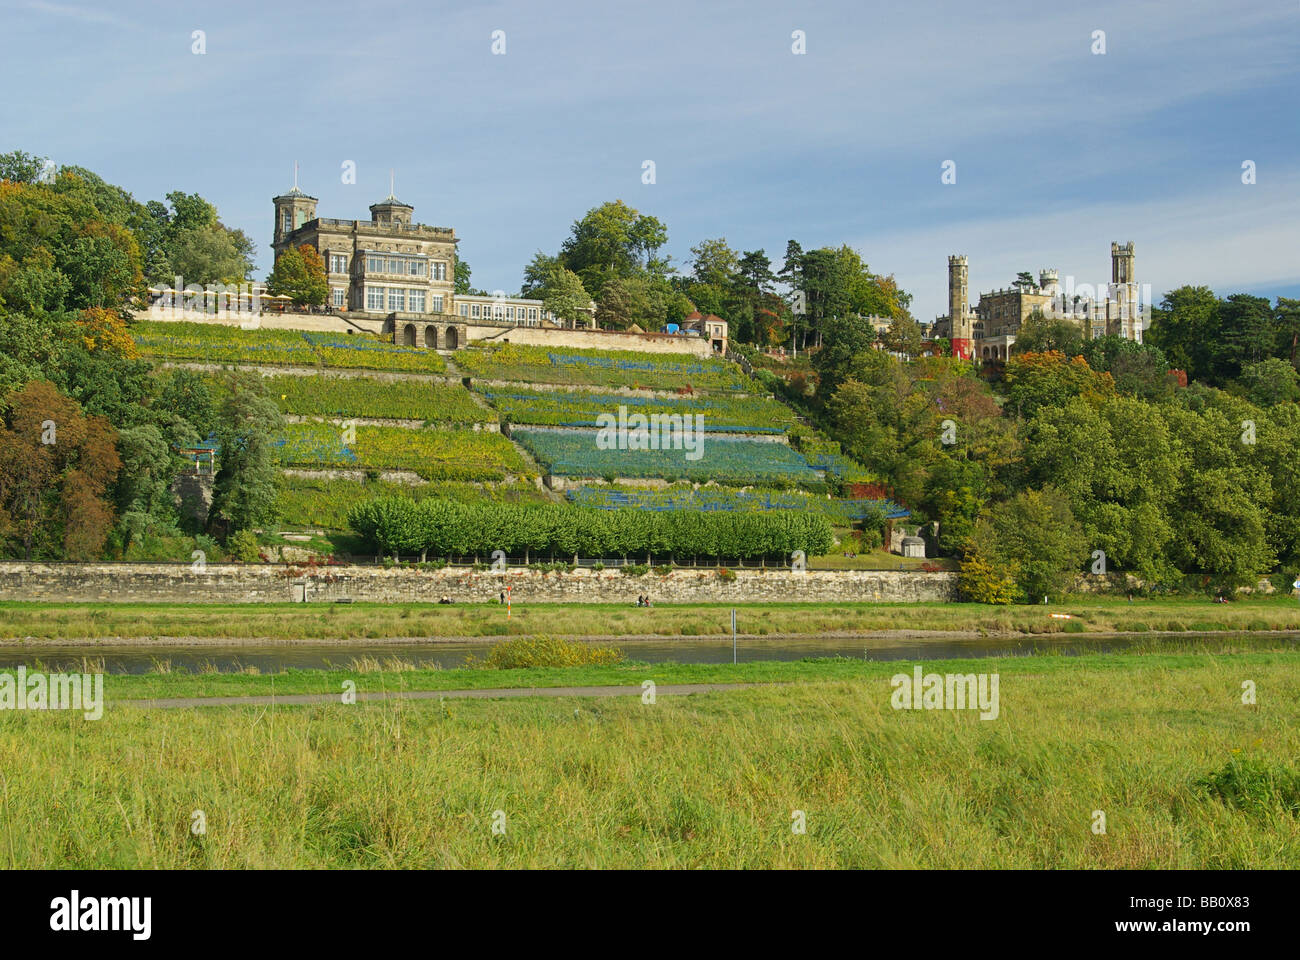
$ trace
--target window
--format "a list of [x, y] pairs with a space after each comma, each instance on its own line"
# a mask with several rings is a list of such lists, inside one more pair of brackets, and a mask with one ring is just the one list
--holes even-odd
[[384, 306], [384, 288], [380, 287], [366, 286], [366, 309], [369, 311], [382, 311]]
[[529, 308], [528, 315], [528, 320], [536, 321], [538, 317], [537, 314], [537, 308]]
[[388, 309], [390, 312], [397, 311], [405, 311], [405, 305], [406, 297], [404, 288], [388, 288]]
[[515, 308], [512, 306], [506, 308], [506, 318], [510, 320], [515, 320]]
[[425, 310], [425, 291], [418, 289], [411, 289], [408, 293], [409, 310], [412, 312], [423, 313]]
[[446, 262], [436, 261], [430, 264], [431, 270], [431, 279], [443, 282], [446, 278]]
[[[444, 297], [439, 294], [432, 295], [432, 312], [441, 314], [443, 310]], [[421, 293], [421, 297], [423, 297], [423, 293]]]
[[342, 274], [347, 273], [348, 267], [348, 256], [341, 254], [330, 253], [329, 258], [329, 269], [331, 273]]
[[371, 254], [366, 257], [366, 271], [372, 273], [378, 273], [385, 272], [385, 261], [383, 257], [377, 255]]
[[469, 315], [469, 305], [463, 303], [459, 305], [459, 316], [467, 318]]
[[284, 209], [282, 218], [283, 228], [283, 232], [291, 232], [293, 228], [292, 221], [292, 212], [288, 209]]
[[332, 304], [336, 307], [342, 307], [345, 303], [345, 291], [341, 288], [334, 288], [332, 291]]
[[480, 305], [476, 303], [473, 304], [471, 309], [473, 318], [480, 318]]
[[494, 319], [502, 319], [504, 309], [502, 304], [498, 302], [493, 305], [493, 310], [492, 315]]

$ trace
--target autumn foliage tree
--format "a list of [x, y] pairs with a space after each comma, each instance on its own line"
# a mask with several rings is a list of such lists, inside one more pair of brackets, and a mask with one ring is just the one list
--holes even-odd
[[268, 279], [268, 291], [273, 295], [288, 295], [299, 305], [321, 305], [325, 303], [329, 290], [322, 258], [315, 248], [307, 243], [295, 248], [288, 249], [278, 258]]
[[116, 432], [105, 418], [83, 415], [79, 405], [45, 381], [33, 381], [5, 396], [6, 415], [0, 434], [0, 545], [7, 554], [20, 553], [25, 560], [60, 557], [73, 560], [90, 560], [100, 555], [115, 517], [105, 493], [122, 465], [116, 447]]

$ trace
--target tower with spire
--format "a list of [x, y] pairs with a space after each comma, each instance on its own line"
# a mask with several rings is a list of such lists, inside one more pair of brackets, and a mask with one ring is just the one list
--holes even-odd
[[285, 193], [273, 198], [275, 213], [275, 223], [272, 248], [276, 258], [288, 247], [288, 236], [298, 229], [317, 218], [316, 210], [318, 199], [303, 192], [298, 185], [298, 166], [295, 162], [293, 187]]

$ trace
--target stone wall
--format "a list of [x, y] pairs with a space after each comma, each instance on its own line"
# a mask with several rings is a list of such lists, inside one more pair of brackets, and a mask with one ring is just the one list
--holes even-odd
[[956, 574], [891, 571], [811, 571], [807, 572], [736, 570], [734, 581], [723, 581], [712, 568], [677, 570], [663, 577], [653, 573], [631, 578], [614, 569], [545, 574], [516, 567], [504, 573], [458, 568], [430, 570], [362, 565], [309, 569], [278, 564], [209, 564], [199, 569], [191, 564], [114, 563], [110, 564], [34, 564], [0, 562], [0, 601], [101, 602], [287, 602], [305, 597], [308, 601], [436, 602], [444, 596], [458, 602], [494, 601], [508, 583], [513, 602], [595, 602], [634, 603], [638, 594], [648, 594], [654, 602], [860, 602], [947, 601], [955, 598]]

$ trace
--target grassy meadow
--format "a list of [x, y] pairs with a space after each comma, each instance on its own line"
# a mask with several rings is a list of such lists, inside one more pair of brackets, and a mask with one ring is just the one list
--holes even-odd
[[[705, 695], [599, 699], [429, 700], [156, 710], [109, 704], [99, 722], [61, 711], [0, 714], [0, 864], [6, 867], [872, 867], [1295, 868], [1300, 862], [1300, 654], [1283, 650], [1225, 651], [1017, 658], [924, 664], [926, 671], [1000, 674], [1000, 716], [984, 722], [974, 711], [892, 710], [889, 677], [911, 665], [844, 661], [695, 668], [700, 675], [788, 682]], [[552, 671], [547, 684], [686, 679], [668, 666], [617, 665]], [[354, 674], [359, 691], [394, 684], [413, 670]], [[513, 671], [446, 671], [445, 681], [462, 687], [471, 673], [500, 686]], [[1257, 706], [1240, 702], [1245, 680], [1256, 684]], [[185, 690], [185, 678], [163, 677], [167, 692]], [[191, 832], [195, 811], [202, 811], [207, 832]], [[1106, 814], [1105, 834], [1092, 832], [1098, 809]], [[806, 817], [806, 834], [792, 831], [796, 810]]]
[[[568, 637], [601, 636], [729, 636], [731, 610], [735, 607], [740, 634], [752, 636], [862, 633], [884, 631], [946, 631], [989, 636], [1022, 636], [1086, 633], [1300, 630], [1300, 602], [1283, 594], [1218, 604], [1203, 596], [1148, 599], [1107, 596], [1073, 597], [1054, 605], [995, 606], [965, 603], [903, 603], [665, 604], [657, 576], [628, 577], [628, 604], [531, 604], [516, 598], [509, 620], [499, 604], [360, 603], [350, 604], [193, 604], [0, 602], [0, 640], [40, 640], [177, 637], [287, 640], [470, 637], [549, 635]], [[658, 605], [651, 609], [635, 608], [632, 599], [647, 592]], [[1051, 617], [1069, 613], [1069, 621]]]

